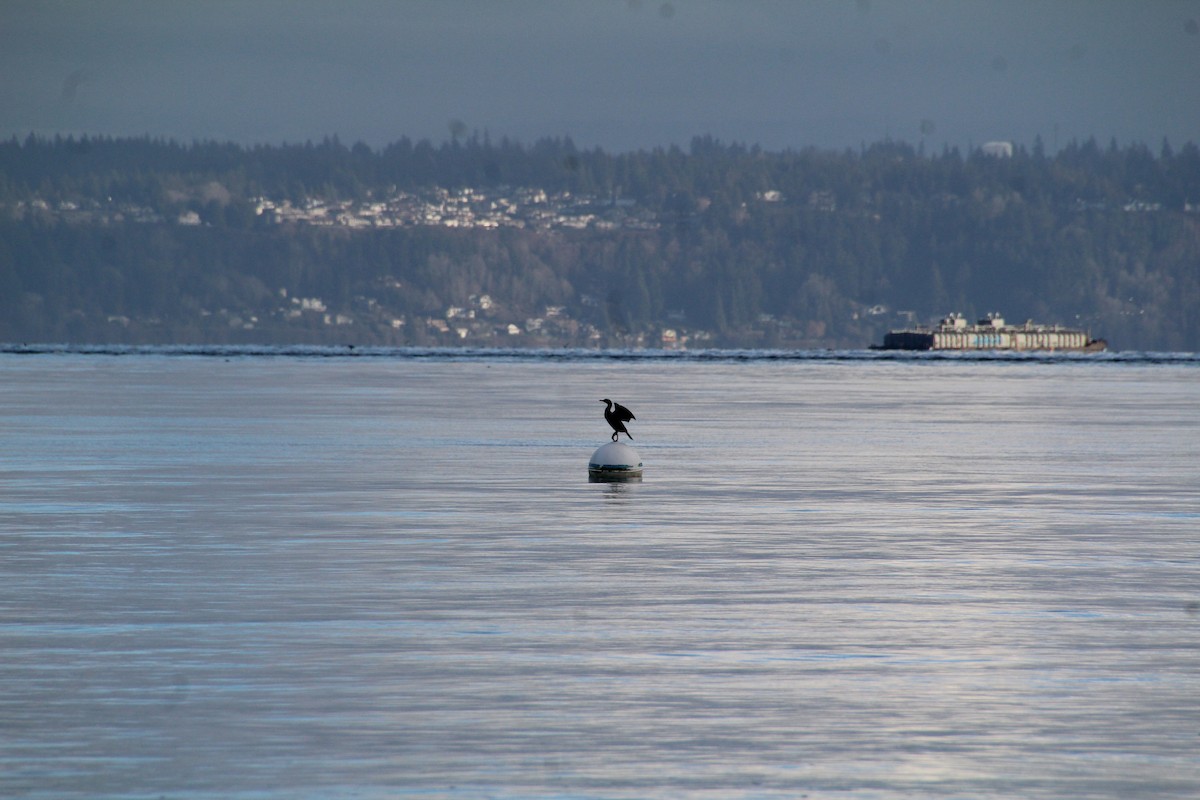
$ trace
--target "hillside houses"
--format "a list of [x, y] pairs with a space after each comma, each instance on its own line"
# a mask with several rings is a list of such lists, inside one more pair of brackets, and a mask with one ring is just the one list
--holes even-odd
[[[526, 187], [489, 189], [432, 187], [412, 192], [393, 190], [382, 198], [370, 196], [362, 200], [338, 200], [311, 195], [300, 201], [259, 196], [248, 198], [249, 212], [260, 225], [299, 225], [357, 230], [371, 230], [427, 226], [467, 229], [516, 228], [534, 230], [656, 230], [661, 226], [655, 212], [629, 198], [602, 199], [591, 196]], [[89, 199], [49, 201], [37, 197], [0, 207], [0, 215], [18, 220], [59, 220], [72, 224], [161, 223], [165, 221], [184, 226], [209, 225], [201, 206], [178, 204], [172, 212], [133, 204]]]
[[[383, 344], [410, 344], [455, 346], [558, 347], [646, 346], [656, 340], [638, 334], [626, 337], [607, 334], [592, 323], [576, 318], [567, 305], [548, 305], [541, 307], [537, 316], [530, 316], [504, 304], [488, 294], [472, 294], [460, 305], [449, 305], [440, 313], [405, 316], [376, 297], [358, 295], [344, 312], [335, 311], [321, 298], [294, 295], [286, 289], [279, 289], [275, 308], [259, 316], [224, 309], [200, 312], [204, 317], [220, 319], [231, 329], [243, 331], [269, 330], [286, 340], [303, 331], [311, 333], [323, 330], [338, 338], [365, 338]], [[684, 349], [688, 338], [672, 331], [663, 338], [664, 346], [673, 349]], [[109, 321], [129, 328], [132, 321], [123, 317]]]
[[575, 196], [569, 192], [549, 193], [537, 188], [500, 189], [487, 191], [466, 187], [454, 190], [434, 187], [420, 192], [393, 191], [383, 200], [371, 199], [361, 202], [308, 198], [301, 204], [261, 197], [252, 200], [256, 215], [267, 224], [299, 224], [360, 229], [398, 228], [424, 226], [471, 229], [521, 228], [539, 230], [596, 228], [601, 230], [628, 229], [655, 230], [659, 224], [654, 214], [630, 201], [603, 201], [587, 196]]

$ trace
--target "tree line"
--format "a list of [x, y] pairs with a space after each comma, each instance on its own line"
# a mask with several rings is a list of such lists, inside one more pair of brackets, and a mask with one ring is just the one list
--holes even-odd
[[[1050, 155], [1039, 141], [1004, 158], [949, 148], [933, 153], [887, 140], [844, 151], [809, 149], [774, 152], [699, 136], [689, 146], [614, 154], [577, 147], [566, 137], [527, 144], [475, 134], [437, 144], [403, 139], [380, 149], [330, 139], [301, 145], [256, 146], [137, 138], [14, 138], [0, 144], [0, 341], [201, 342], [211, 341], [385, 343], [658, 344], [664, 328], [694, 333], [710, 346], [864, 347], [909, 318], [923, 321], [954, 311], [1085, 326], [1121, 349], [1200, 350], [1200, 148], [1077, 141]], [[362, 201], [430, 187], [537, 188], [589, 198], [596, 204], [635, 203], [658, 221], [653, 229], [496, 230], [425, 227], [361, 230], [266, 224], [253, 199]], [[483, 295], [495, 301], [459, 332], [430, 324]], [[543, 316], [547, 307], [561, 308], [572, 325], [546, 326], [535, 337], [526, 320]], [[146, 210], [81, 218], [55, 210], [86, 207]], [[327, 314], [297, 313], [296, 298], [319, 298]], [[510, 322], [523, 331], [518, 340], [496, 335]], [[202, 225], [177, 224], [184, 212], [194, 212]]]

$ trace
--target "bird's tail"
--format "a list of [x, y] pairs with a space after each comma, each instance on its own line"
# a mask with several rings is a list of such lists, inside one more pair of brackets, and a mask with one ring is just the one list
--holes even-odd
[[626, 431], [626, 434], [631, 441], [633, 439], [632, 435], [627, 432], [629, 431]]

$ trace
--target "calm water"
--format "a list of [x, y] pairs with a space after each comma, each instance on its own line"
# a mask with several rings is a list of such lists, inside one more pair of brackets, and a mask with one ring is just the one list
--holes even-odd
[[[1200, 796], [1200, 362], [825, 358], [770, 360], [377, 358], [10, 353], [0, 356], [0, 796], [12, 798], [883, 798], [1180, 798]], [[646, 478], [639, 484], [588, 484], [587, 459], [608, 438], [599, 397], [629, 404]]]

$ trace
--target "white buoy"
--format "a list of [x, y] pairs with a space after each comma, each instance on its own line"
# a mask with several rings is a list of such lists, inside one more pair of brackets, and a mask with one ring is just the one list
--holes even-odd
[[636, 450], [630, 446], [619, 442], [611, 442], [600, 447], [592, 455], [588, 465], [589, 481], [641, 481], [643, 464]]

